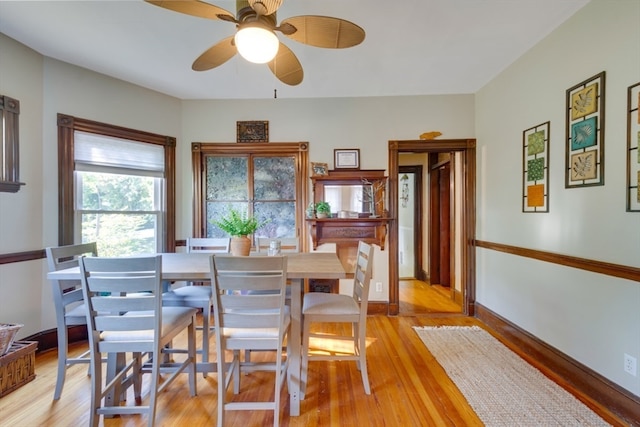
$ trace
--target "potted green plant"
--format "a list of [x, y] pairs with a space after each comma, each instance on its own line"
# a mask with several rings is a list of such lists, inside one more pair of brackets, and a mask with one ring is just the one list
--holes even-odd
[[331, 210], [330, 205], [327, 201], [321, 201], [315, 204], [316, 216], [319, 218], [327, 218], [330, 214]]
[[238, 210], [231, 208], [226, 215], [218, 220], [212, 220], [212, 223], [231, 236], [230, 249], [231, 253], [236, 256], [249, 256], [251, 245], [251, 240], [247, 237], [254, 233], [258, 229], [270, 221], [260, 221], [256, 218], [248, 215], [247, 212], [239, 212]]

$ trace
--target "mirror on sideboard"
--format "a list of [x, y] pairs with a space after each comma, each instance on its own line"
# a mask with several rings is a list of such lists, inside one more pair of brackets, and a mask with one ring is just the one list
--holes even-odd
[[386, 178], [383, 170], [356, 170], [350, 171], [330, 170], [327, 175], [312, 177], [314, 196], [314, 203], [325, 201], [330, 204], [332, 216], [336, 216], [340, 212], [347, 212], [356, 213], [361, 217], [377, 217], [385, 216], [385, 202]]

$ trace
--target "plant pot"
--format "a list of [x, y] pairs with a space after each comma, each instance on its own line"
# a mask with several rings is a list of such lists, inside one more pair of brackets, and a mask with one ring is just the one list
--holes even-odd
[[327, 218], [328, 216], [328, 214], [323, 212], [316, 212], [316, 217], [319, 218]]
[[246, 236], [237, 236], [235, 237], [231, 237], [230, 244], [230, 253], [234, 256], [249, 256], [251, 247], [251, 240]]

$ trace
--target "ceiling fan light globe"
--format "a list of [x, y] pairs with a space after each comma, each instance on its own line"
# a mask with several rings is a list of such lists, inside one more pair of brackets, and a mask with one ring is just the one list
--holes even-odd
[[277, 54], [279, 46], [279, 40], [273, 31], [264, 28], [260, 26], [246, 26], [238, 31], [235, 36], [235, 44], [240, 55], [248, 61], [260, 64], [270, 62]]

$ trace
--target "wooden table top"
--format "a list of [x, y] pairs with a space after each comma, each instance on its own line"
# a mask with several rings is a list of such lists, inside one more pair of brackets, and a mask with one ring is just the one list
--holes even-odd
[[[293, 279], [315, 278], [322, 279], [336, 279], [345, 278], [346, 274], [342, 264], [335, 253], [317, 252], [293, 253], [287, 254], [287, 277]], [[209, 264], [209, 258], [212, 254], [200, 253], [162, 253], [162, 278], [166, 280], [180, 281], [184, 280], [191, 281], [205, 281], [210, 279]], [[55, 280], [69, 280], [79, 279], [79, 270], [77, 267], [48, 273], [47, 278]]]

